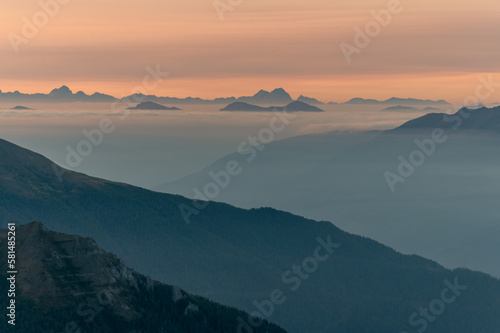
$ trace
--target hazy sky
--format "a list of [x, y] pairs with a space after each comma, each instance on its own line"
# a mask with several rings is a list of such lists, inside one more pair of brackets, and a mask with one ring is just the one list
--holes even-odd
[[[387, 10], [388, 0], [222, 0], [218, 3], [232, 3], [233, 10], [225, 12], [221, 21], [215, 9], [213, 0], [150, 0], [139, 1], [121, 0], [66, 0], [57, 13], [21, 44], [15, 53], [8, 36], [23, 36], [24, 17], [32, 23], [34, 15], [43, 21], [39, 0], [1, 0], [0, 87], [2, 91], [46, 92], [65, 83], [74, 91], [83, 90], [88, 93], [99, 91], [119, 96], [129, 94], [132, 88], [143, 80], [146, 66], [160, 65], [161, 69], [172, 74], [152, 93], [165, 96], [199, 96], [205, 98], [254, 94], [259, 89], [284, 88], [297, 98], [300, 93], [324, 100], [343, 101], [356, 96], [384, 99], [391, 97], [444, 98], [458, 103], [473, 92], [480, 73], [495, 73], [500, 81], [499, 59], [500, 7], [498, 0], [478, 0], [473, 2], [462, 0], [401, 0], [402, 13], [392, 15], [391, 22], [372, 38], [369, 45], [352, 56], [352, 62], [348, 65], [339, 46], [343, 42], [354, 45], [355, 27], [363, 29], [373, 18], [369, 11]], [[500, 92], [493, 98], [500, 101]], [[56, 0], [40, 0], [46, 3]]]

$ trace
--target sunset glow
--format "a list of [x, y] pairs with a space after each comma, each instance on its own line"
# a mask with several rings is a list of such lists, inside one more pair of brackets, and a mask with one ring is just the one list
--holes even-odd
[[355, 28], [364, 29], [368, 22], [375, 20], [371, 11], [379, 13], [389, 7], [388, 1], [280, 1], [245, 0], [223, 13], [221, 20], [211, 1], [108, 1], [104, 3], [93, 0], [71, 1], [60, 5], [46, 25], [39, 27], [33, 37], [19, 44], [17, 54], [11, 43], [13, 34], [23, 36], [24, 17], [32, 23], [34, 15], [43, 9], [37, 1], [10, 2], [0, 14], [2, 25], [0, 87], [1, 91], [46, 92], [65, 83], [74, 91], [82, 90], [89, 94], [97, 91], [118, 96], [129, 94], [132, 87], [142, 80], [146, 66], [160, 65], [163, 70], [172, 74], [152, 93], [163, 96], [198, 96], [204, 98], [249, 95], [263, 89], [282, 87], [296, 97], [301, 93], [325, 101], [341, 102], [356, 97], [385, 99], [393, 96], [438, 99], [459, 103], [477, 85], [477, 77], [484, 73], [498, 73], [498, 60], [500, 56], [498, 13], [500, 9], [496, 1], [401, 1], [401, 13], [393, 15], [390, 20], [359, 54], [353, 54], [351, 63], [347, 62], [339, 46], [342, 42], [354, 45]]

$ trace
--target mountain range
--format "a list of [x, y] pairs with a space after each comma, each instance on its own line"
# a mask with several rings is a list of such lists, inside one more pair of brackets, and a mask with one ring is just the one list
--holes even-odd
[[[237, 161], [245, 170], [217, 195], [217, 199], [244, 208], [270, 206], [314, 219], [331, 221], [346, 231], [372, 238], [405, 253], [414, 253], [436, 261], [448, 267], [464, 267], [485, 272], [500, 277], [500, 267], [495, 256], [485, 256], [484, 253], [500, 253], [500, 225], [496, 208], [499, 197], [500, 174], [496, 171], [500, 162], [500, 107], [473, 109], [464, 108], [453, 114], [431, 113], [409, 121], [391, 130], [362, 132], [357, 131], [302, 135], [266, 144], [253, 161], [247, 161], [253, 155], [251, 150], [233, 153], [221, 158], [190, 176], [155, 187], [159, 191], [194, 197], [193, 189], [199, 189], [212, 180], [210, 173], [225, 169], [228, 161]], [[395, 183], [389, 182], [387, 177], [397, 177]], [[439, 134], [437, 143], [432, 137]]]
[[413, 106], [397, 105], [395, 106], [391, 106], [383, 109], [380, 111], [423, 111], [428, 112], [443, 111], [443, 110], [438, 108], [432, 107], [426, 107], [421, 109]]
[[398, 130], [411, 128], [415, 129], [430, 128], [455, 129], [474, 130], [500, 131], [500, 107], [488, 108], [483, 106], [476, 109], [473, 109], [465, 107], [459, 110], [454, 114], [450, 115], [443, 113], [430, 113], [416, 119], [407, 122], [399, 127]]
[[243, 102], [234, 102], [223, 108], [219, 111], [247, 111], [258, 112], [267, 111], [271, 112], [274, 111], [297, 112], [324, 112], [323, 110], [315, 106], [310, 105], [306, 103], [298, 101], [295, 101], [290, 103], [285, 106], [277, 106], [263, 107]]
[[[16, 227], [16, 255], [18, 265], [16, 279], [17, 294], [16, 298], [18, 318], [15, 323], [16, 331], [26, 333], [51, 332], [120, 332], [237, 332], [241, 324], [238, 318], [248, 318], [248, 314], [230, 307], [220, 305], [198, 296], [194, 296], [177, 287], [168, 285], [155, 281], [128, 268], [122, 260], [98, 247], [93, 239], [50, 231], [40, 223], [34, 222]], [[253, 331], [281, 333], [286, 331], [265, 321]], [[2, 269], [0, 273], [2, 290], [9, 290], [6, 262], [2, 260], [0, 265]], [[7, 229], [0, 229], [0, 249], [7, 254]], [[9, 325], [2, 319], [0, 326], [1, 332], [9, 332]], [[1, 305], [5, 310], [10, 304], [7, 298], [2, 297]]]
[[383, 101], [373, 99], [353, 98], [345, 103], [348, 104], [375, 104], [398, 105], [439, 105], [446, 106], [450, 104], [444, 100], [428, 100], [430, 99], [425, 100], [412, 98], [399, 98], [393, 97]]
[[[99, 102], [111, 103], [119, 100], [125, 103], [131, 104], [148, 101], [163, 104], [203, 104], [220, 105], [229, 104], [235, 102], [241, 102], [260, 105], [281, 105], [290, 103], [294, 101], [289, 94], [282, 88], [277, 88], [271, 91], [261, 90], [252, 96], [229, 97], [210, 99], [204, 99], [196, 97], [179, 98], [175, 97], [162, 97], [137, 93], [121, 98], [117, 98], [110, 95], [97, 92], [89, 96], [81, 90], [74, 94], [67, 86], [64, 85], [59, 88], [54, 89], [48, 94], [38, 93], [30, 94], [22, 93], [18, 91], [10, 92], [2, 92], [0, 89], [0, 102], [19, 102], [28, 103], [49, 102], [53, 103], [62, 102]], [[371, 104], [376, 105], [380, 104], [399, 105], [448, 105], [447, 101], [441, 100], [435, 101], [410, 98], [394, 98], [383, 101], [371, 99], [354, 98], [345, 103], [348, 104]], [[314, 98], [304, 96], [300, 95], [297, 101], [306, 103], [312, 105], [319, 105], [323, 103]], [[330, 101], [328, 104], [337, 104]]]
[[[345, 232], [329, 222], [319, 222], [269, 208], [245, 210], [222, 203], [207, 201], [203, 194], [194, 200], [175, 195], [159, 193], [120, 183], [103, 180], [60, 168], [43, 156], [0, 139], [0, 221], [3, 225], [14, 220], [21, 224], [37, 220], [55, 231], [92, 237], [106, 250], [117, 254], [136, 270], [164, 283], [175, 285], [218, 302], [239, 308], [277, 323], [289, 332], [366, 332], [377, 333], [421, 329], [431, 332], [492, 333], [500, 330], [500, 281], [488, 275], [464, 269], [447, 269], [432, 261], [413, 255], [403, 255], [375, 241]], [[423, 317], [422, 312], [444, 296], [446, 301], [446, 312], [434, 310], [440, 316]], [[224, 173], [214, 173], [212, 190], [228, 178]], [[21, 239], [29, 230], [29, 225], [17, 235]], [[29, 242], [23, 246], [34, 246], [28, 253], [37, 252], [35, 244]]]
[[167, 107], [163, 105], [152, 102], [144, 102], [140, 103], [135, 106], [127, 108], [129, 110], [182, 110], [176, 107]]

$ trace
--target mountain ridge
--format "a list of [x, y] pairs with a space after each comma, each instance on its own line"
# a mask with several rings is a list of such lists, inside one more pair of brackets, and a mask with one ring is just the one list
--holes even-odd
[[[218, 196], [219, 200], [244, 208], [269, 206], [313, 219], [331, 221], [346, 231], [372, 238], [405, 253], [415, 253], [434, 260], [447, 267], [464, 267], [485, 272], [500, 277], [500, 271], [494, 257], [483, 256], [486, 248], [499, 251], [500, 225], [496, 216], [498, 174], [494, 171], [500, 162], [500, 155], [496, 153], [500, 145], [498, 107], [497, 107], [490, 110], [483, 109], [458, 112], [448, 115], [441, 113], [422, 116], [389, 130], [364, 132], [337, 132], [296, 136], [271, 143], [259, 155], [259, 162], [250, 164], [245, 161], [245, 156], [237, 152], [226, 155], [198, 171], [176, 181], [160, 184], [155, 190], [193, 197], [193, 190], [211, 181], [210, 171], [223, 169], [229, 161], [237, 161], [245, 166], [245, 173], [240, 176]], [[400, 179], [393, 194], [385, 176], [389, 173]], [[425, 219], [419, 218], [423, 204], [433, 207], [424, 213]], [[433, 141], [435, 129], [438, 134], [438, 142]], [[479, 219], [478, 210], [482, 215]]]
[[491, 108], [483, 107], [476, 109], [465, 107], [460, 109], [455, 113], [450, 115], [445, 113], [429, 113], [423, 116], [409, 121], [394, 129], [394, 130], [426, 128], [457, 129], [500, 131], [500, 106]]
[[262, 112], [267, 111], [271, 112], [275, 111], [294, 112], [324, 112], [324, 110], [314, 106], [308, 104], [304, 102], [297, 101], [293, 101], [285, 106], [277, 106], [263, 107], [256, 105], [250, 104], [243, 102], [234, 102], [219, 110], [222, 111], [231, 111], [254, 112]]
[[[74, 94], [68, 86], [64, 85], [54, 89], [49, 94], [39, 93], [28, 94], [22, 93], [17, 90], [13, 92], [2, 92], [0, 89], [0, 101], [11, 102], [89, 102], [112, 103], [118, 101], [129, 104], [134, 102], [137, 103], [147, 101], [163, 104], [177, 104], [181, 105], [198, 104], [219, 105], [231, 103], [239, 101], [240, 102], [268, 105], [279, 104], [287, 104], [294, 101], [291, 97], [289, 93], [282, 88], [276, 88], [270, 92], [262, 89], [252, 96], [228, 97], [220, 97], [212, 99], [204, 99], [197, 97], [188, 97], [184, 98], [150, 95], [140, 93], [136, 93], [120, 98], [98, 92], [89, 95], [80, 90]], [[412, 98], [398, 98], [394, 97], [383, 101], [372, 99], [365, 99], [357, 97], [351, 99], [343, 104], [372, 104], [376, 105], [383, 104], [397, 105], [399, 104], [422, 105], [449, 105], [449, 103], [443, 100], [434, 101], [429, 99], [425, 100]], [[317, 99], [300, 95], [295, 101], [304, 102], [313, 105], [320, 105], [324, 104]], [[328, 102], [327, 104], [339, 104], [334, 102]]]
[[[417, 256], [403, 255], [375, 241], [347, 233], [328, 222], [318, 222], [270, 208], [244, 210], [221, 203], [187, 199], [180, 196], [158, 193], [124, 184], [112, 182], [65, 170], [60, 181], [54, 171], [52, 162], [40, 155], [2, 140], [0, 146], [0, 222], [43, 220], [48, 227], [57, 231], [93, 237], [104, 249], [118, 254], [134, 268], [162, 281], [252, 313], [257, 311], [256, 305], [270, 299], [271, 292], [279, 289], [285, 293], [286, 301], [276, 306], [267, 318], [291, 332], [363, 331], [363, 327], [370, 327], [372, 333], [379, 333], [408, 328], [408, 317], [421, 306], [438, 296], [445, 280], [456, 280], [470, 287], [453, 308], [432, 325], [440, 333], [457, 332], [459, 328], [472, 326], [474, 330], [463, 330], [459, 332], [491, 333], [495, 327], [500, 327], [500, 303], [494, 296], [500, 294], [500, 282], [485, 274], [466, 270], [448, 270], [434, 262]], [[326, 261], [322, 262], [303, 279], [292, 273], [294, 265], [310, 262], [319, 240], [326, 244], [334, 243], [341, 244]], [[182, 204], [196, 210], [187, 224], [179, 208]]]
[[[93, 239], [51, 231], [38, 221], [16, 226], [17, 272], [16, 277], [17, 295], [16, 300], [21, 308], [18, 313], [16, 329], [23, 332], [60, 331], [71, 325], [76, 330], [110, 332], [122, 333], [137, 330], [144, 332], [187, 332], [196, 330], [198, 332], [236, 332], [241, 324], [238, 318], [247, 318], [248, 314], [238, 310], [209, 301], [201, 297], [192, 295], [177, 287], [167, 285], [151, 279], [127, 267], [124, 262], [113, 254], [102, 250]], [[264, 321], [255, 331], [264, 332], [286, 332], [277, 326]], [[0, 249], [6, 249], [7, 229], [0, 229]], [[2, 320], [0, 327], [6, 328], [6, 323]], [[0, 274], [5, 280], [4, 269]], [[25, 308], [25, 304], [33, 304], [29, 308]]]
[[182, 110], [176, 107], [167, 107], [163, 105], [157, 103], [151, 102], [143, 102], [136, 105], [137, 106], [126, 108], [129, 110]]
[[393, 97], [382, 101], [374, 99], [366, 99], [357, 97], [353, 98], [346, 102], [346, 104], [371, 104], [376, 105], [381, 104], [398, 105], [402, 105], [406, 104], [411, 105], [449, 105], [449, 103], [444, 100], [432, 100], [428, 99], [426, 100], [411, 98], [399, 98]]

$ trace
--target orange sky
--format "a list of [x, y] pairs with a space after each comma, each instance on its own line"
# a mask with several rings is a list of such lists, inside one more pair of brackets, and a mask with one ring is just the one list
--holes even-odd
[[[363, 28], [373, 19], [369, 11], [387, 10], [388, 1], [370, 0], [220, 0], [221, 3], [234, 3], [233, 10], [224, 13], [224, 21], [220, 20], [211, 0], [148, 0], [142, 1], [118, 0], [68, 0], [35, 35], [19, 46], [19, 53], [15, 52], [9, 40], [12, 32], [22, 37], [23, 17], [32, 22], [33, 16], [41, 11], [39, 0], [0, 1], [1, 38], [0, 43], [0, 87], [1, 91], [47, 92], [66, 83], [73, 91], [82, 90], [89, 94], [98, 91], [118, 96], [126, 95], [140, 82], [146, 73], [145, 67], [158, 65], [172, 75], [151, 93], [164, 96], [196, 96], [208, 98], [253, 94], [261, 88], [270, 90], [281, 86], [295, 97], [304, 94], [325, 101], [344, 101], [354, 97], [386, 99], [393, 96], [438, 99], [442, 98], [458, 103], [473, 92], [480, 73], [493, 73], [500, 83], [500, 25], [498, 0], [478, 0], [474, 2], [462, 0], [402, 0], [403, 13], [393, 15], [391, 20], [360, 54], [353, 54], [351, 64], [347, 63], [339, 47], [342, 42], [354, 44], [355, 27]], [[492, 99], [500, 100], [500, 87]], [[57, 0], [40, 0], [47, 4]]]

